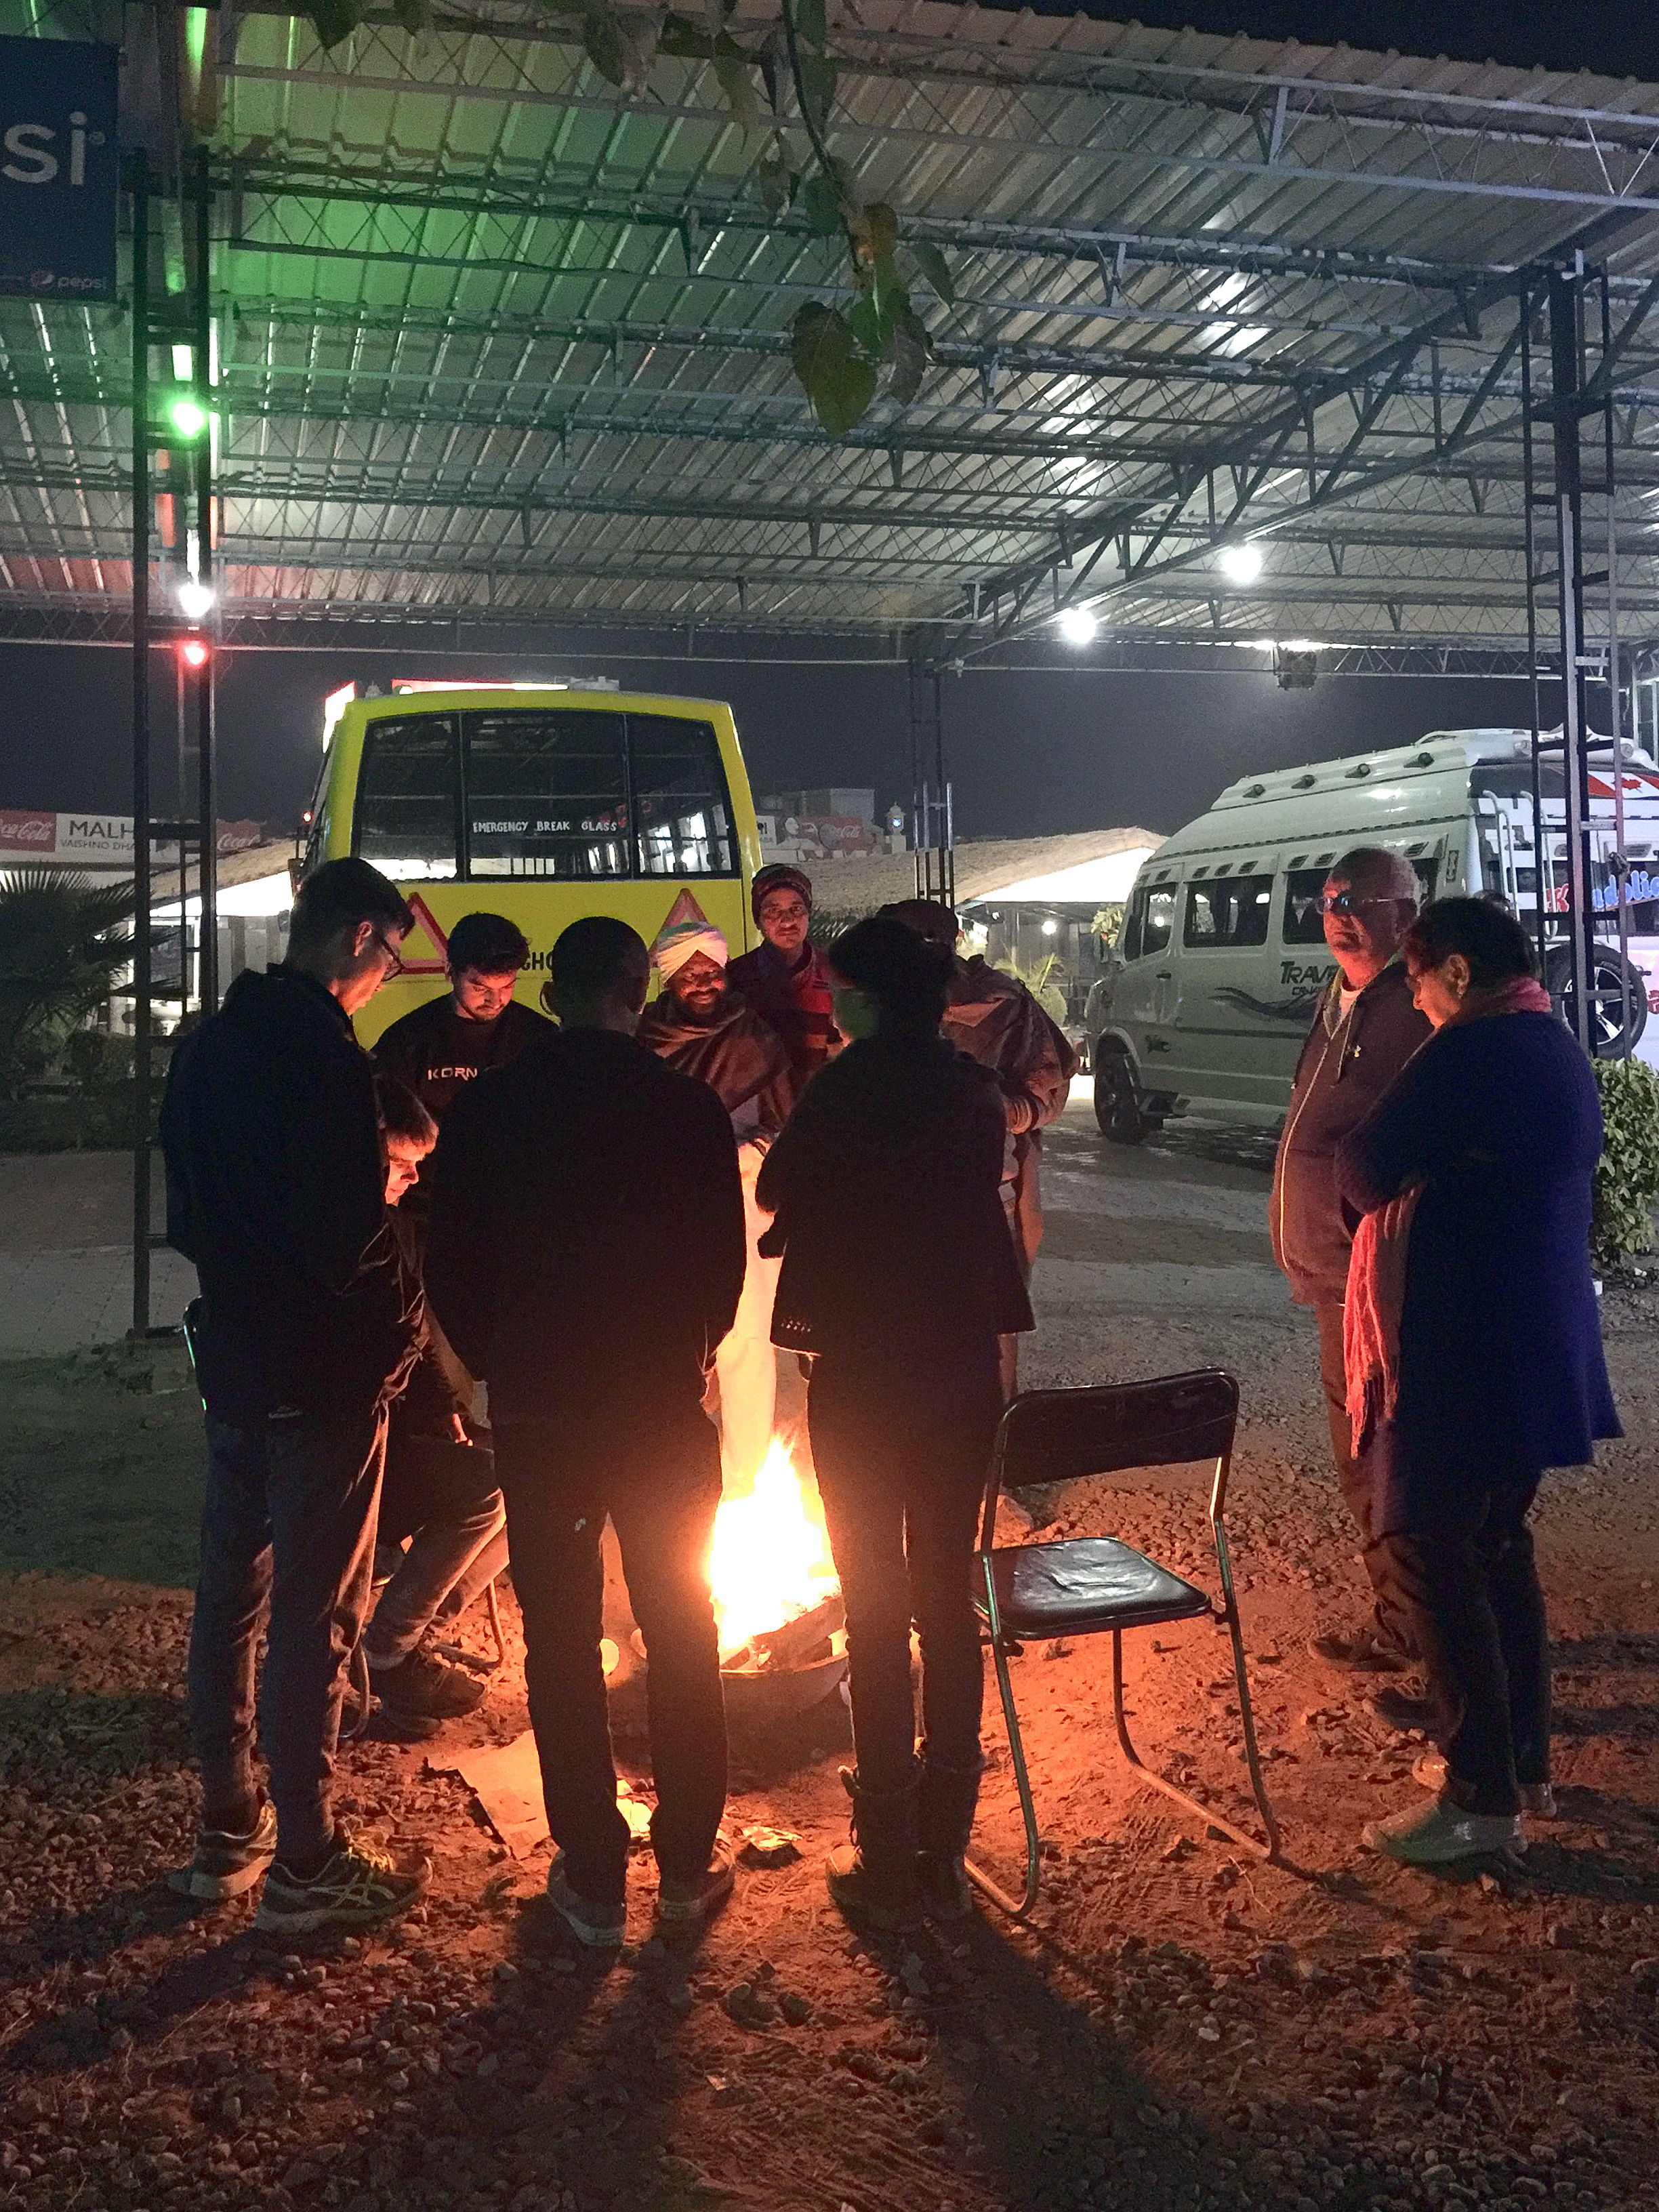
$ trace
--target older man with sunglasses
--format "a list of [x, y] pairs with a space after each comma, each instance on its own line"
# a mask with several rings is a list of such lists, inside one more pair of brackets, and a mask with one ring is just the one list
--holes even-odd
[[1319, 902], [1326, 943], [1337, 965], [1319, 996], [1310, 1031], [1299, 1059], [1275, 1164], [1270, 1223], [1274, 1255], [1296, 1303], [1313, 1307], [1318, 1324], [1321, 1374], [1339, 1485], [1359, 1532], [1378, 1601], [1369, 1621], [1316, 1637], [1314, 1655], [1336, 1666], [1373, 1674], [1397, 1674], [1412, 1665], [1412, 1656], [1388, 1625], [1389, 1607], [1370, 1528], [1366, 1477], [1352, 1455], [1344, 1369], [1343, 1309], [1352, 1232], [1334, 1182], [1334, 1154], [1431, 1032], [1417, 1010], [1400, 953], [1401, 940], [1417, 913], [1420, 889], [1416, 872], [1403, 854], [1361, 847], [1345, 854], [1330, 868]]

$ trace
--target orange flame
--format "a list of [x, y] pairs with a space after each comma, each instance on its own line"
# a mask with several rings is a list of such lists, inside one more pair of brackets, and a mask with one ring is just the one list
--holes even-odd
[[798, 1476], [783, 1439], [775, 1437], [749, 1492], [723, 1498], [716, 1516], [711, 1564], [711, 1577], [721, 1657], [730, 1656], [756, 1636], [776, 1629], [832, 1595], [838, 1587], [820, 1507]]

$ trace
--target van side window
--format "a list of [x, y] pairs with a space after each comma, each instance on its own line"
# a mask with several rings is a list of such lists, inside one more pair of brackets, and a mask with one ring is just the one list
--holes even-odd
[[[1330, 870], [1326, 868], [1291, 871], [1286, 877], [1281, 933], [1284, 944], [1300, 945], [1324, 944], [1323, 920], [1316, 905]], [[1434, 899], [1439, 860], [1432, 857], [1414, 859], [1413, 864], [1419, 881], [1419, 899], [1424, 904]]]
[[1162, 952], [1169, 946], [1173, 933], [1176, 890], [1174, 884], [1153, 887], [1149, 893], [1142, 934], [1142, 952], [1148, 955]]
[[1204, 949], [1261, 945], [1267, 941], [1273, 878], [1263, 874], [1218, 879], [1189, 886], [1182, 939], [1186, 948]]
[[453, 716], [421, 714], [372, 718], [368, 724], [358, 784], [354, 846], [356, 853], [394, 880], [453, 879], [458, 876], [459, 781]]

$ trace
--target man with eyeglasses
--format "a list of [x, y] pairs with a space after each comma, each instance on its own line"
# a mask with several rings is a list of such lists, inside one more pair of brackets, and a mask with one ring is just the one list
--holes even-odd
[[1399, 1674], [1413, 1662], [1389, 1626], [1381, 1560], [1370, 1539], [1366, 1477], [1352, 1453], [1343, 1354], [1343, 1311], [1352, 1232], [1336, 1189], [1334, 1158], [1341, 1141], [1366, 1115], [1431, 1031], [1415, 1006], [1399, 946], [1418, 909], [1420, 884], [1405, 855], [1376, 847], [1346, 853], [1330, 869], [1318, 905], [1335, 969], [1321, 993], [1310, 1032], [1298, 1061], [1273, 1173], [1271, 1224], [1273, 1253], [1296, 1303], [1313, 1307], [1318, 1327], [1321, 1375], [1338, 1481], [1362, 1539], [1365, 1562], [1379, 1601], [1369, 1620], [1314, 1638], [1314, 1656], [1340, 1668], [1373, 1674]]
[[[235, 977], [222, 1005], [175, 1052], [162, 1111], [169, 1243], [196, 1265], [202, 1291], [193, 1346], [206, 1414], [207, 1464], [199, 1571], [188, 1666], [190, 1719], [204, 1798], [192, 1863], [168, 1875], [176, 1892], [210, 1904], [240, 1894], [267, 1877], [255, 1924], [288, 1935], [373, 1925], [415, 1903], [430, 1876], [426, 1861], [404, 1867], [337, 1826], [331, 1810], [331, 1784], [348, 1664], [366, 1613], [388, 1412], [414, 1355], [419, 1304], [411, 1309], [385, 1208], [386, 1173], [370, 1063], [350, 1023], [395, 969], [413, 916], [394, 885], [362, 859], [330, 861], [304, 880], [295, 901], [286, 960]], [[269, 1777], [268, 1798], [254, 1771], [256, 1654], [262, 1631], [268, 1636], [258, 1733]]]

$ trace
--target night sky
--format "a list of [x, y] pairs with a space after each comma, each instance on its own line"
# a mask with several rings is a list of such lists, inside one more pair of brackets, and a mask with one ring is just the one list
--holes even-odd
[[[1246, 674], [1148, 675], [1099, 672], [972, 672], [945, 683], [947, 739], [960, 837], [1031, 835], [1133, 824], [1167, 833], [1202, 811], [1224, 785], [1246, 772], [1410, 741], [1431, 728], [1519, 725], [1528, 710], [1520, 682], [1322, 676], [1312, 691], [1280, 692], [1265, 667]], [[284, 653], [231, 654], [219, 696], [221, 816], [263, 819], [276, 833], [290, 829], [307, 802], [318, 765], [322, 697], [345, 680], [386, 684], [392, 674], [520, 677], [607, 674], [632, 687], [727, 699], [734, 707], [756, 794], [830, 785], [874, 787], [880, 805], [909, 794], [908, 692], [902, 666], [746, 666], [709, 659], [641, 662], [598, 645], [550, 658]], [[121, 649], [0, 646], [0, 693], [13, 703], [0, 728], [0, 806], [130, 811], [131, 660]], [[155, 814], [173, 810], [171, 702], [157, 692]]]

